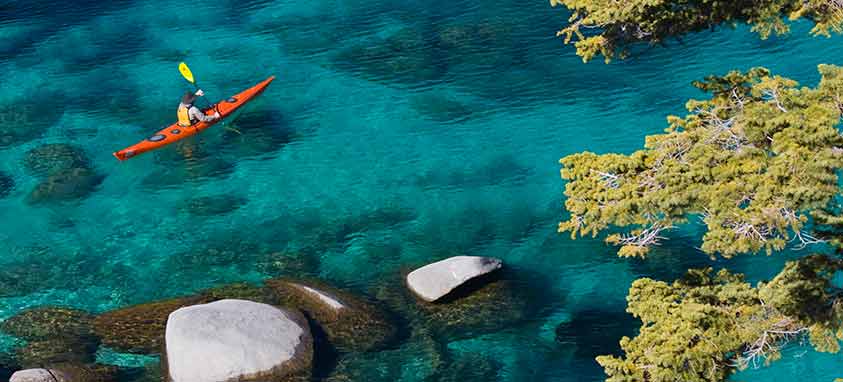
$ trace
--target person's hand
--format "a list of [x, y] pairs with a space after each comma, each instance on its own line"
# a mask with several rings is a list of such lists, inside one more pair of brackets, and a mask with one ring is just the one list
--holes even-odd
[[203, 96], [204, 96], [204, 94], [203, 90], [200, 89], [196, 91], [195, 95], [200, 97]]

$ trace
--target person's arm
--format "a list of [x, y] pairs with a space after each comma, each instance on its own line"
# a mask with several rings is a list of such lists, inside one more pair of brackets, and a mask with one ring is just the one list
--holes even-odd
[[189, 110], [189, 114], [190, 118], [198, 121], [209, 122], [215, 120], [220, 116], [216, 113], [213, 115], [205, 115], [199, 108], [195, 106], [191, 106]]

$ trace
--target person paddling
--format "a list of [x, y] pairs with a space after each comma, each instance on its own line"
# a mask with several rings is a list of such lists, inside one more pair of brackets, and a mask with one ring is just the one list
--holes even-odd
[[210, 122], [221, 117], [218, 111], [211, 115], [206, 115], [197, 107], [193, 104], [197, 98], [203, 96], [204, 92], [200, 89], [195, 92], [196, 93], [186, 92], [183, 97], [177, 111], [178, 119], [178, 124], [183, 127], [187, 127], [199, 122]]

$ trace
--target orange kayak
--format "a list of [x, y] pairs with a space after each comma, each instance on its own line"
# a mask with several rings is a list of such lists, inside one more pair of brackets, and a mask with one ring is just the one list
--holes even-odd
[[143, 153], [163, 147], [179, 141], [196, 134], [222, 120], [263, 92], [270, 83], [275, 79], [274, 75], [250, 88], [245, 90], [238, 94], [217, 103], [215, 107], [204, 111], [206, 115], [213, 115], [217, 110], [220, 114], [220, 118], [209, 122], [199, 122], [191, 126], [185, 127], [179, 125], [175, 123], [163, 129], [145, 140], [113, 153], [116, 158], [122, 161], [134, 157]]

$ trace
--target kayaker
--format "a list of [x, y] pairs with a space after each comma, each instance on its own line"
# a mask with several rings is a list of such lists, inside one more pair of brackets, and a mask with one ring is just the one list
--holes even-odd
[[209, 122], [219, 118], [220, 114], [216, 112], [212, 115], [206, 115], [197, 107], [193, 104], [196, 99], [204, 95], [203, 91], [199, 88], [195, 93], [187, 92], [183, 96], [177, 112], [179, 125], [185, 127], [190, 126], [198, 122]]

